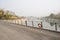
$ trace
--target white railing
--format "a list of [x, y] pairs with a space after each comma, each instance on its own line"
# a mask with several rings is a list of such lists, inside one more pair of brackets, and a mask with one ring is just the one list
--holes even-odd
[[[56, 31], [60, 32], [60, 25], [56, 23], [55, 22], [53, 26], [51, 26], [49, 22], [43, 21], [29, 21], [17, 20], [3, 20], [10, 23], [12, 23], [22, 25], [24, 25], [28, 27], [28, 26], [33, 27], [45, 29], [49, 30]], [[38, 24], [41, 24], [41, 26], [40, 28]]]

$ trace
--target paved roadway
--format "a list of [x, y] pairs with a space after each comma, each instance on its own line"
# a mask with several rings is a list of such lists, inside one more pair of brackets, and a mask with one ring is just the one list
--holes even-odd
[[19, 25], [12, 24], [7, 22], [1, 21], [0, 22], [0, 40], [60, 40], [60, 33], [53, 32], [44, 30], [38, 29], [27, 27], [26, 27]]

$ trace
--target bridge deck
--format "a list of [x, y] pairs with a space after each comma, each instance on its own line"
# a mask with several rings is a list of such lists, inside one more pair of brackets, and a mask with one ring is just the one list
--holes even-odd
[[1, 21], [0, 22], [0, 40], [60, 40], [60, 33], [48, 31], [39, 29], [32, 28], [19, 25], [12, 24], [7, 22]]

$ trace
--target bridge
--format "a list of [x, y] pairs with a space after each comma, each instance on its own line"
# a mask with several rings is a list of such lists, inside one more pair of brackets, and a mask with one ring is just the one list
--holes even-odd
[[0, 40], [60, 40], [60, 33], [51, 31], [45, 30], [34, 28], [24, 26], [16, 24], [9, 23], [5, 21], [1, 20], [0, 21]]

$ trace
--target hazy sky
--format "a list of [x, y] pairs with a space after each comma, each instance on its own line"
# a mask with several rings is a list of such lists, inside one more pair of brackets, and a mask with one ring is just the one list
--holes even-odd
[[46, 16], [50, 14], [51, 13], [56, 13], [60, 12], [60, 0], [0, 0], [0, 8], [1, 8], [15, 12], [17, 15], [22, 16], [35, 16], [39, 17], [42, 16]]

